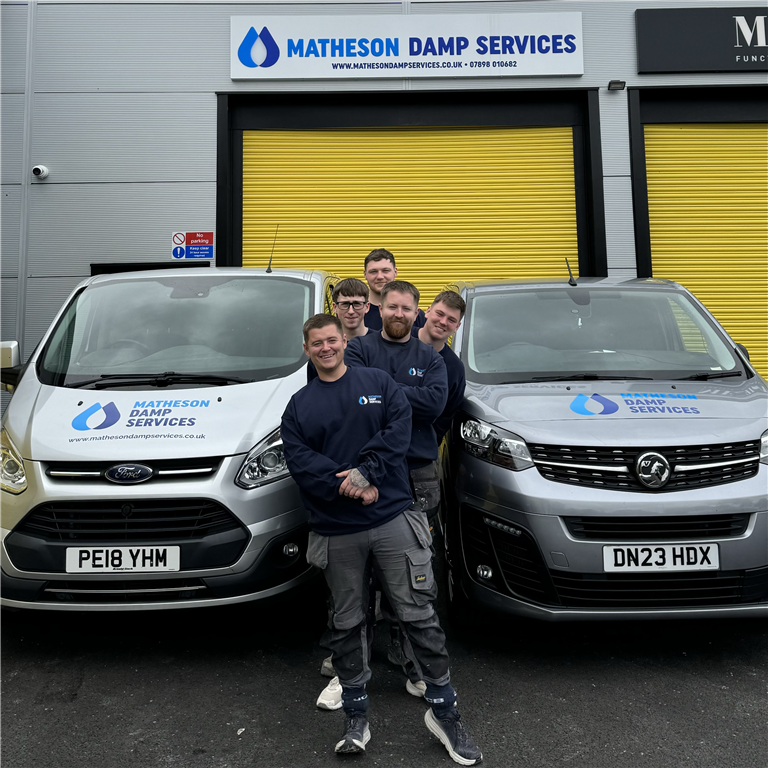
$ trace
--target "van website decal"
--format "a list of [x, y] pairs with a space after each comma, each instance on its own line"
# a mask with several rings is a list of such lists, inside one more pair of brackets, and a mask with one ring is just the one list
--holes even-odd
[[577, 395], [570, 404], [570, 409], [577, 414], [588, 416], [599, 416], [613, 414], [623, 410], [621, 406], [627, 406], [628, 414], [647, 415], [660, 414], [683, 415], [700, 415], [701, 411], [698, 407], [688, 404], [684, 404], [680, 401], [698, 400], [697, 395], [670, 393], [621, 393], [622, 402], [620, 403], [599, 394], [588, 395], [584, 394]]
[[[140, 429], [163, 427], [191, 427], [196, 425], [199, 417], [189, 415], [189, 409], [209, 408], [211, 400], [186, 399], [182, 400], [161, 400], [135, 401], [124, 424], [118, 425], [122, 415], [113, 401], [103, 406], [99, 403], [95, 403], [73, 418], [71, 426], [79, 431], [101, 430], [117, 425], [125, 429]], [[71, 442], [141, 438], [145, 439], [182, 438], [205, 439], [205, 434], [192, 435], [163, 432], [152, 433], [99, 435], [77, 438], [69, 438]]]

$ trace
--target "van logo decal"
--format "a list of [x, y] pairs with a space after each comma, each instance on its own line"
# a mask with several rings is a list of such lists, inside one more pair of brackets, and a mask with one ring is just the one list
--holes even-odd
[[[251, 68], [261, 67], [266, 68], [273, 66], [278, 60], [280, 55], [279, 47], [269, 31], [266, 27], [262, 28], [261, 32], [257, 32], [254, 27], [251, 27], [245, 36], [238, 49], [238, 59], [245, 66]], [[260, 39], [266, 50], [266, 55], [261, 63], [257, 63], [253, 58], [253, 48]]]
[[134, 484], [143, 482], [150, 479], [154, 474], [154, 470], [146, 465], [140, 464], [119, 464], [111, 467], [105, 471], [104, 476], [109, 480], [115, 483], [122, 484]]
[[[120, 418], [120, 413], [113, 401], [103, 406], [99, 403], [96, 403], [86, 410], [76, 416], [72, 422], [72, 427], [79, 431], [88, 431], [92, 429], [98, 430], [105, 429], [114, 425]], [[93, 416], [101, 410], [104, 412], [104, 418], [102, 422], [96, 426], [89, 426], [87, 422]]]
[[[583, 394], [578, 394], [570, 404], [570, 409], [577, 414], [590, 416], [597, 415], [607, 415], [612, 414], [618, 411], [619, 405], [611, 400], [598, 394], [590, 396]], [[594, 411], [586, 408], [590, 400], [594, 400], [602, 409], [599, 411]]]

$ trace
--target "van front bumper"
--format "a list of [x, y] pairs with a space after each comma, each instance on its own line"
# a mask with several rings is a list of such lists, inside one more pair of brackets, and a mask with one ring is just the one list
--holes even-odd
[[[222, 605], [266, 598], [287, 592], [313, 577], [316, 571], [306, 563], [307, 517], [294, 482], [288, 478], [248, 491], [235, 487], [233, 479], [242, 461], [242, 457], [225, 457], [215, 475], [202, 478], [152, 482], [129, 488], [82, 481], [58, 481], [45, 475], [44, 465], [28, 463], [29, 489], [15, 498], [4, 493], [0, 551], [2, 606], [48, 610], [130, 611]], [[78, 573], [66, 572], [66, 549], [73, 547], [179, 547], [181, 564], [178, 571]], [[135, 538], [128, 523], [123, 535], [101, 534], [82, 511], [119, 508], [122, 503], [131, 507], [127, 520], [153, 509], [162, 519], [195, 506], [204, 519], [210, 508], [224, 523], [202, 536], [187, 528], [181, 532], [168, 529], [157, 535], [140, 523]], [[53, 530], [42, 529], [32, 517], [42, 512], [42, 522], [58, 517]], [[71, 537], [67, 531], [69, 525], [76, 531]]]
[[[577, 487], [547, 480], [534, 468], [516, 473], [463, 455], [448, 508], [447, 545], [454, 585], [473, 603], [502, 612], [553, 621], [657, 618], [702, 618], [768, 615], [768, 513], [765, 490], [768, 479], [768, 467], [761, 465], [758, 474], [752, 478], [709, 488], [660, 494], [626, 492]], [[704, 543], [717, 545], [719, 556], [718, 570], [605, 573], [602, 550], [609, 545], [695, 545]], [[623, 524], [640, 523], [648, 531], [647, 540], [614, 534], [587, 534], [573, 526], [575, 521], [609, 521], [608, 530], [621, 530]], [[664, 537], [664, 528], [653, 523], [671, 518], [684, 521], [685, 536]], [[713, 518], [732, 517], [740, 522], [733, 532], [709, 534]]]

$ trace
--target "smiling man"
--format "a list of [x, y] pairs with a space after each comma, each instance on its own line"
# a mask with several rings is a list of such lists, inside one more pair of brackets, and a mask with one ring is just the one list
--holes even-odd
[[466, 303], [457, 292], [443, 291], [436, 296], [432, 304], [426, 312], [426, 323], [421, 329], [412, 329], [412, 334], [417, 336], [422, 342], [431, 346], [440, 354], [445, 363], [448, 381], [448, 398], [443, 412], [433, 424], [436, 434], [438, 445], [450, 428], [452, 420], [462, 403], [466, 385], [465, 373], [463, 364], [446, 342], [459, 328], [466, 310]]
[[[394, 256], [388, 249], [378, 248], [369, 253], [364, 262], [364, 277], [370, 289], [370, 309], [365, 317], [365, 324], [370, 330], [382, 330], [381, 304], [382, 300], [382, 291], [387, 284], [397, 280], [397, 270]], [[425, 321], [425, 314], [419, 309], [413, 324], [417, 327], [423, 326]]]
[[297, 484], [310, 519], [307, 561], [323, 570], [332, 597], [332, 611], [322, 644], [332, 652], [334, 666], [342, 687], [342, 704], [346, 717], [343, 735], [334, 748], [340, 754], [364, 752], [371, 735], [367, 718], [368, 700], [366, 685], [371, 676], [367, 645], [368, 570], [371, 566], [398, 618], [426, 686], [426, 697], [432, 706], [424, 720], [429, 730], [443, 742], [453, 759], [466, 766], [479, 762], [483, 756], [463, 727], [450, 679], [445, 638], [432, 604], [437, 589], [431, 565], [430, 533], [420, 512], [414, 515], [403, 446], [411, 437], [411, 409], [402, 388], [381, 369], [360, 367], [348, 368], [343, 360], [346, 343], [339, 318], [329, 315], [315, 315], [304, 324], [304, 350], [316, 367], [318, 377], [293, 396], [282, 417], [281, 432], [287, 465]]

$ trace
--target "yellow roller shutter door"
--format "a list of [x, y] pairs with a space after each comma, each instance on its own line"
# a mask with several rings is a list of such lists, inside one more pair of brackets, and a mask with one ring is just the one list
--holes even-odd
[[422, 293], [422, 307], [450, 280], [567, 275], [564, 258], [568, 257], [575, 273], [578, 264], [577, 251], [572, 128], [480, 128], [476, 129], [394, 128], [243, 132], [243, 266], [265, 268], [279, 223], [273, 266], [323, 268], [342, 276], [362, 276], [362, 259], [375, 247], [389, 248], [397, 258], [398, 277], [414, 282]]
[[768, 124], [673, 124], [644, 126], [646, 155], [653, 276], [677, 281], [696, 294], [735, 340], [748, 348], [752, 364], [768, 378]]

